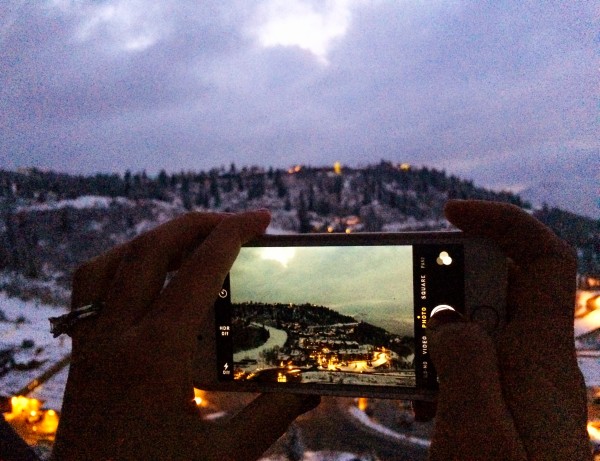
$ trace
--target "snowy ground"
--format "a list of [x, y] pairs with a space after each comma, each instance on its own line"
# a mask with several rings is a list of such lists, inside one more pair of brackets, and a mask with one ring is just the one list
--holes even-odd
[[[59, 316], [66, 312], [65, 308], [46, 305], [33, 301], [24, 301], [14, 298], [9, 298], [4, 292], [0, 292], [0, 309], [4, 320], [0, 321], [0, 350], [11, 349], [15, 351], [14, 358], [17, 364], [23, 367], [29, 365], [32, 369], [20, 370], [12, 370], [0, 377], [0, 393], [5, 396], [11, 396], [56, 363], [70, 354], [71, 346], [70, 338], [64, 335], [59, 338], [55, 339], [50, 332], [48, 317]], [[40, 362], [40, 366], [34, 367], [34, 361]], [[54, 402], [59, 404], [62, 399]]]
[[[0, 377], [0, 394], [6, 396], [12, 395], [40, 375], [52, 365], [70, 353], [70, 339], [64, 335], [54, 340], [49, 331], [48, 317], [60, 315], [65, 312], [66, 308], [44, 305], [34, 301], [24, 301], [8, 297], [4, 292], [0, 292], [0, 311], [4, 320], [0, 322], [0, 350], [17, 348], [15, 359], [20, 363], [26, 363], [32, 360], [44, 361], [42, 365], [35, 369], [22, 371], [12, 370]], [[43, 384], [35, 389], [29, 396], [43, 401], [45, 408], [60, 410], [68, 373], [68, 365]], [[392, 440], [408, 442], [427, 447], [430, 442], [426, 439], [416, 437], [396, 432], [370, 418], [354, 406], [348, 408], [349, 415], [370, 430], [378, 432]], [[578, 355], [578, 360], [588, 386], [600, 386], [600, 353], [595, 355], [593, 350]], [[346, 452], [322, 451], [306, 451], [301, 461], [354, 461], [359, 460], [370, 461], [374, 458]], [[600, 311], [595, 311], [575, 321], [576, 336], [590, 332], [600, 327]], [[284, 461], [284, 457], [277, 456], [262, 459], [261, 461]], [[23, 340], [32, 340], [35, 346], [23, 349]], [[214, 415], [221, 417], [223, 412]]]
[[[260, 325], [253, 323], [253, 325], [262, 327], [268, 330], [269, 334], [269, 337], [267, 341], [259, 347], [249, 350], [242, 351], [234, 354], [233, 357], [234, 361], [238, 362], [244, 359], [251, 359], [261, 361], [261, 352], [271, 349], [277, 346], [282, 348], [287, 340], [288, 335], [285, 330], [278, 329], [265, 325]], [[254, 371], [250, 366], [247, 370]]]
[[600, 327], [600, 310], [596, 310], [582, 317], [575, 320], [574, 328], [575, 332], [575, 337], [579, 336], [594, 330]]
[[[23, 371], [13, 370], [0, 377], [0, 394], [9, 397], [40, 375], [52, 365], [70, 353], [70, 338], [64, 335], [56, 339], [50, 335], [48, 317], [60, 315], [65, 312], [64, 308], [41, 304], [35, 301], [24, 301], [14, 298], [9, 298], [4, 292], [0, 292], [0, 310], [6, 320], [0, 321], [0, 350], [11, 348], [16, 349], [15, 358], [18, 363], [24, 364], [35, 360], [43, 362], [38, 368]], [[45, 401], [47, 408], [60, 409], [62, 397], [68, 371], [67, 367], [34, 391], [31, 396]], [[600, 386], [600, 355], [588, 351], [579, 355], [578, 360], [588, 386]], [[595, 311], [575, 321], [576, 336], [592, 331], [600, 327], [600, 311]], [[22, 349], [23, 341], [33, 340], [33, 347]]]
[[105, 209], [111, 206], [111, 203], [116, 203], [128, 205], [133, 205], [132, 201], [128, 200], [123, 197], [118, 197], [114, 198], [102, 196], [97, 196], [87, 195], [85, 196], [81, 196], [75, 199], [67, 199], [54, 202], [50, 202], [41, 204], [37, 204], [19, 207], [17, 211], [43, 211], [67, 208], [81, 209], [98, 208]]
[[29, 396], [30, 397], [43, 401], [45, 408], [60, 410], [62, 406], [63, 396], [67, 380], [69, 367], [67, 366], [50, 379], [35, 389]]
[[310, 383], [333, 384], [342, 383], [356, 385], [400, 386], [404, 386], [411, 387], [415, 385], [416, 380], [414, 371], [402, 371], [394, 373], [358, 373], [327, 371], [311, 371], [302, 373], [302, 381]]
[[[584, 376], [587, 387], [600, 387], [600, 341], [593, 350], [580, 351], [578, 354], [578, 362]], [[574, 325], [575, 337], [588, 333], [600, 328], [600, 310], [595, 310], [584, 316], [576, 319]]]
[[[374, 459], [366, 454], [366, 456], [362, 456], [351, 453], [344, 452], [324, 451], [312, 452], [314, 451], [306, 451], [303, 455], [301, 461], [371, 461]], [[258, 461], [287, 461], [290, 459], [282, 455], [278, 456], [262, 458]]]

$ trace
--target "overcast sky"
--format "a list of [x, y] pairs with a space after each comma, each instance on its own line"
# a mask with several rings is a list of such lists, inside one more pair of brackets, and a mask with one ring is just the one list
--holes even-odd
[[242, 249], [231, 271], [231, 294], [233, 302], [261, 302], [302, 304], [307, 303], [328, 307], [359, 320], [364, 320], [398, 334], [413, 334], [413, 307], [412, 250], [410, 246], [386, 246], [346, 247], [254, 248], [250, 247]]
[[31, 166], [81, 173], [139, 171], [156, 172], [205, 169], [228, 164], [286, 167], [292, 164], [328, 165], [337, 160], [354, 167], [383, 159], [441, 168], [485, 186], [518, 190], [537, 180], [581, 182], [600, 179], [598, 101], [599, 12], [596, 1], [462, 1], [264, 0], [260, 1], [112, 0], [0, 1], [0, 168]]

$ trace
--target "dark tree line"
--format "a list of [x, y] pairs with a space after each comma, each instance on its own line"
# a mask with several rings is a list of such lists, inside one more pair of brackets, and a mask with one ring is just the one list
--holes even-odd
[[[141, 209], [152, 220], [151, 202], [165, 202], [182, 211], [195, 209], [206, 210], [239, 211], [250, 208], [265, 207], [287, 213], [289, 230], [300, 232], [326, 231], [328, 223], [334, 223], [334, 231], [345, 231], [344, 224], [338, 221], [353, 215], [360, 220], [362, 231], [380, 231], [386, 223], [412, 220], [417, 223], [433, 223], [433, 230], [443, 222], [443, 205], [450, 198], [465, 198], [508, 202], [524, 208], [532, 207], [514, 193], [489, 191], [436, 168], [403, 168], [389, 162], [382, 161], [377, 164], [358, 169], [346, 168], [339, 174], [328, 168], [301, 167], [290, 171], [272, 168], [245, 167], [239, 168], [235, 165], [203, 171], [160, 172], [153, 176], [143, 171], [83, 176], [32, 169], [17, 172], [0, 170], [0, 268], [13, 269], [33, 277], [39, 275], [45, 252], [39, 248], [41, 243], [62, 241], [60, 235], [79, 239], [91, 233], [82, 232], [88, 218], [82, 211], [67, 207], [46, 212], [53, 215], [51, 228], [57, 235], [49, 239], [43, 230], [32, 223], [31, 212], [20, 211], [25, 206], [50, 204], [87, 195], [108, 197], [116, 200], [104, 217], [92, 218], [111, 228], [106, 220], [117, 220], [116, 233], [127, 236], [139, 221]], [[578, 249], [581, 273], [600, 274], [599, 224], [594, 220], [555, 209], [544, 208], [535, 212], [536, 216], [552, 228], [560, 236]], [[121, 197], [136, 205], [129, 207], [118, 204]], [[89, 246], [95, 249], [99, 246], [91, 242], [98, 236], [90, 239]]]

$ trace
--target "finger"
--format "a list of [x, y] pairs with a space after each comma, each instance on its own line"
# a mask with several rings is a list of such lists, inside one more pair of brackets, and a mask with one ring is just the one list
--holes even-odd
[[473, 200], [452, 200], [446, 203], [445, 214], [449, 221], [469, 235], [488, 238], [496, 242], [506, 254], [520, 266], [524, 266], [541, 257], [572, 257], [573, 253], [567, 244], [560, 239], [547, 227], [517, 206], [505, 203]]
[[291, 423], [300, 415], [315, 408], [320, 402], [320, 397], [315, 395], [273, 394], [263, 394], [258, 397], [232, 419], [228, 426], [228, 434], [223, 446], [228, 447], [231, 454], [230, 460], [242, 460], [257, 459], [280, 437], [284, 434]]
[[568, 325], [572, 323], [576, 266], [575, 254], [570, 247], [556, 236], [551, 230], [519, 208], [510, 204], [479, 201], [449, 201], [446, 206], [445, 212], [449, 220], [468, 235], [489, 238], [498, 244], [507, 256], [513, 260], [516, 266], [512, 271], [508, 302], [511, 316], [516, 319], [537, 321], [542, 316], [560, 322], [560, 328], [565, 328], [568, 334]]
[[[531, 459], [585, 460], [590, 458], [587, 430], [587, 410], [585, 382], [578, 366], [573, 343], [573, 337], [567, 338], [551, 324], [547, 325], [539, 322], [528, 324], [514, 323], [509, 325], [500, 338], [498, 348], [500, 367], [503, 379], [505, 400], [512, 412], [515, 423]], [[548, 335], [532, 334], [537, 330], [548, 330]]]
[[525, 451], [503, 398], [496, 354], [491, 338], [476, 323], [458, 322], [427, 329], [431, 348], [432, 359], [438, 373], [440, 385], [437, 407], [436, 421], [430, 452], [430, 461], [459, 459], [520, 461], [526, 459]]
[[448, 204], [446, 210], [449, 219], [468, 233], [490, 238], [496, 241], [513, 261], [509, 265], [508, 311], [510, 316], [508, 324], [497, 340], [499, 363], [503, 379], [505, 400], [512, 412], [516, 426], [531, 458], [576, 459], [589, 459], [586, 432], [586, 404], [584, 383], [576, 361], [573, 339], [573, 321], [576, 261], [573, 251], [546, 227], [523, 211], [513, 206], [481, 202], [454, 202]]
[[[72, 303], [74, 308], [95, 300], [103, 300], [106, 293], [118, 269], [125, 254], [129, 252], [131, 247], [137, 239], [143, 237], [157, 242], [161, 241], [167, 236], [177, 233], [173, 240], [180, 238], [189, 241], [189, 232], [195, 232], [196, 236], [200, 238], [208, 234], [217, 223], [230, 214], [224, 213], [188, 213], [156, 227], [152, 230], [126, 243], [119, 245], [104, 253], [82, 264], [76, 271], [73, 277], [73, 290]], [[174, 270], [178, 268], [180, 261], [173, 257], [172, 265], [168, 270]], [[192, 245], [200, 243], [192, 241]]]
[[241, 245], [256, 237], [264, 232], [270, 220], [270, 214], [266, 211], [253, 211], [230, 216], [222, 220], [214, 230], [185, 262], [175, 276], [161, 294], [159, 301], [156, 305], [155, 311], [159, 322], [165, 320], [164, 324], [179, 333], [188, 332], [195, 337], [214, 302], [226, 276], [239, 252]]
[[188, 252], [195, 246], [219, 223], [228, 215], [222, 214], [189, 213], [174, 219], [84, 264], [75, 274], [73, 288], [73, 308], [95, 301], [104, 300], [106, 307], [93, 326], [94, 332], [101, 332], [108, 328], [125, 328], [141, 315], [146, 306], [157, 296], [163, 285], [167, 271], [177, 268], [183, 255]]
[[[577, 362], [573, 338], [573, 322], [570, 314], [566, 322], [557, 321], [542, 314], [538, 318], [508, 323], [507, 328], [501, 333], [498, 343], [498, 352], [500, 367], [503, 378], [505, 399], [512, 412], [515, 423], [531, 459], [550, 457], [554, 459], [589, 459], [589, 447], [587, 441], [587, 410], [585, 384]], [[522, 282], [526, 277], [517, 265], [509, 264], [509, 286], [516, 293], [509, 296], [509, 303], [523, 302], [527, 295], [522, 293], [525, 289]], [[534, 299], [529, 302], [535, 304], [538, 300]], [[556, 302], [549, 300], [549, 306]], [[529, 288], [535, 293], [534, 287]]]

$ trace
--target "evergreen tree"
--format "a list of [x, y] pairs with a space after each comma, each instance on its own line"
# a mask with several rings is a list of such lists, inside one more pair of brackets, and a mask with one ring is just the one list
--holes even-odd
[[132, 188], [131, 179], [132, 176], [130, 170], [127, 170], [124, 175], [124, 196], [126, 197], [130, 197], [132, 192]]
[[304, 196], [304, 192], [302, 191], [299, 198], [299, 205], [297, 213], [299, 222], [299, 227], [298, 231], [301, 233], [309, 233], [312, 229], [308, 215], [306, 201]]
[[168, 186], [168, 176], [165, 170], [163, 169], [161, 169], [158, 176], [158, 182], [160, 186], [160, 187], [165, 188]]
[[210, 194], [213, 200], [214, 208], [221, 208], [221, 198], [219, 185], [218, 180], [218, 176], [216, 172], [212, 172], [210, 178]]
[[3, 234], [0, 234], [2, 243], [0, 246], [0, 268], [6, 268], [15, 269], [18, 265], [17, 233], [15, 227], [15, 220], [14, 216], [16, 207], [14, 194], [10, 186], [5, 193], [7, 194], [4, 199], [0, 203], [0, 218], [4, 225], [5, 230]]
[[277, 190], [277, 195], [280, 199], [284, 197], [288, 194], [288, 190], [285, 184], [283, 179], [281, 170], [277, 169], [274, 175], [274, 184]]
[[262, 197], [265, 193], [265, 179], [264, 174], [258, 174], [252, 179], [250, 187], [248, 191], [248, 199], [250, 200]]
[[190, 181], [188, 175], [182, 175], [181, 188], [181, 194], [182, 204], [184, 208], [189, 212], [193, 207], [190, 190]]

